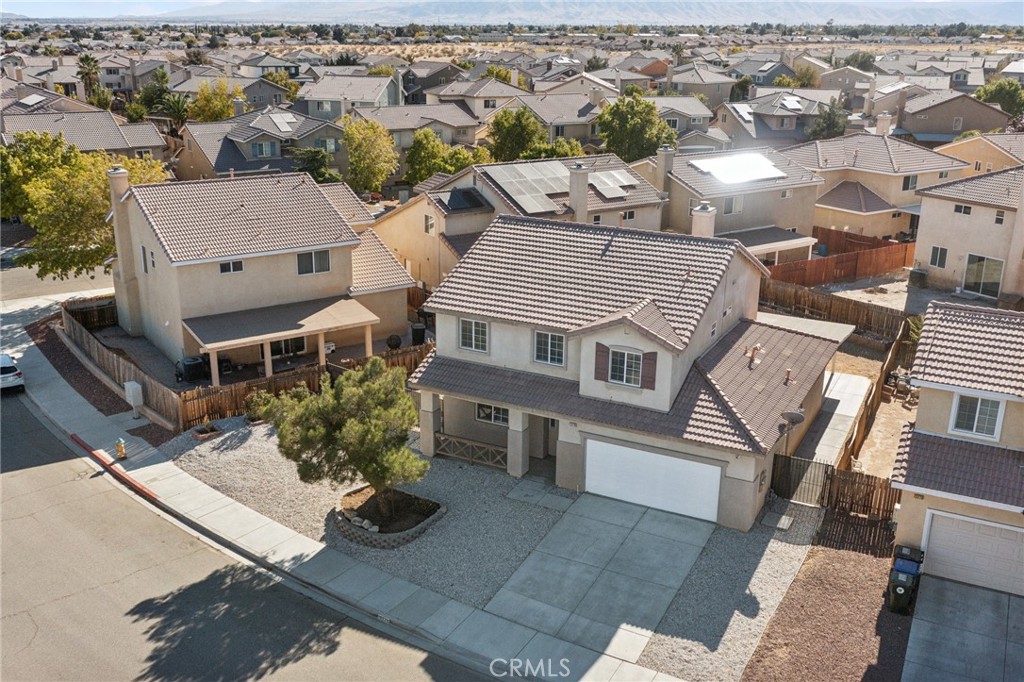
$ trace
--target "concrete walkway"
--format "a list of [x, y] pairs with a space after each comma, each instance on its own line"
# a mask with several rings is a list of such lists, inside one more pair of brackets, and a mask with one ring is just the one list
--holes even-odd
[[[41, 411], [71, 437], [98, 452], [99, 458], [109, 458], [119, 438], [126, 441], [128, 460], [113, 465], [114, 473], [135, 483], [144, 496], [187, 523], [203, 530], [218, 542], [269, 569], [287, 573], [307, 587], [322, 592], [358, 610], [417, 635], [460, 658], [475, 661], [485, 670], [494, 659], [529, 659], [534, 666], [545, 665], [544, 672], [559, 680], [633, 680], [666, 682], [675, 678], [636, 665], [634, 655], [611, 646], [611, 652], [597, 651], [481, 609], [477, 609], [391, 575], [308, 538], [248, 508], [182, 471], [148, 443], [127, 433], [123, 416], [105, 417], [68, 385], [24, 333], [18, 334], [5, 315], [5, 348], [9, 337], [21, 356], [20, 365], [26, 377], [28, 395]], [[571, 674], [562, 677], [559, 662], [564, 657]]]
[[795, 457], [810, 459], [832, 465], [836, 464], [845, 443], [854, 427], [872, 385], [871, 380], [862, 376], [839, 373], [826, 372], [823, 403], [819, 413], [805, 435], [795, 453]]

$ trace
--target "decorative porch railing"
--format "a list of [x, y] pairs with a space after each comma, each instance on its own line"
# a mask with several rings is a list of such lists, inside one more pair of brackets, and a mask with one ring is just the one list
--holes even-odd
[[481, 464], [505, 469], [507, 465], [507, 449], [498, 446], [435, 432], [435, 454], [466, 460], [473, 464]]

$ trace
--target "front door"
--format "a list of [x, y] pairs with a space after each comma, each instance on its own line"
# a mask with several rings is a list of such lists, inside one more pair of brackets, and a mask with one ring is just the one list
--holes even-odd
[[545, 419], [545, 456], [555, 456], [557, 449], [559, 421], [556, 419]]

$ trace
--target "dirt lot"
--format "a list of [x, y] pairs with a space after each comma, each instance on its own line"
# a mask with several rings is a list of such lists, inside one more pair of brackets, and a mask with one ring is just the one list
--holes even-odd
[[764, 633], [743, 674], [742, 682], [807, 682], [811, 680], [897, 682], [901, 677], [911, 619], [889, 612], [884, 603], [890, 559], [875, 557], [860, 553], [816, 546], [811, 548], [802, 567]]
[[851, 341], [848, 341], [842, 345], [834, 360], [834, 368], [830, 365], [829, 370], [833, 368], [835, 372], [863, 376], [874, 380], [878, 378], [886, 352], [859, 345]]
[[888, 478], [891, 474], [902, 429], [905, 423], [915, 420], [917, 407], [906, 407], [902, 401], [894, 400], [888, 403], [883, 400], [880, 404], [870, 429], [858, 457], [862, 471], [868, 474]]
[[890, 276], [882, 276], [847, 282], [824, 285], [818, 289], [837, 295], [906, 312], [909, 316], [924, 313], [931, 301], [946, 301], [979, 305], [991, 305], [984, 299], [974, 299], [967, 296], [956, 296], [951, 292], [910, 287], [904, 273]]

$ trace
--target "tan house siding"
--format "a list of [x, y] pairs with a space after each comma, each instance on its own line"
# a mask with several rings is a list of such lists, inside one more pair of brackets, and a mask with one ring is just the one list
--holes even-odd
[[966, 162], [970, 165], [962, 171], [961, 177], [968, 177], [1022, 165], [1021, 162], [997, 146], [980, 136], [970, 138], [938, 147], [936, 151], [952, 156]]
[[897, 522], [895, 543], [915, 547], [921, 547], [925, 530], [927, 511], [931, 509], [984, 520], [1011, 526], [1024, 528], [1024, 518], [1021, 514], [931, 495], [924, 495], [919, 498], [916, 494], [904, 491], [899, 509], [895, 516]]
[[[853, 213], [831, 208], [816, 207], [814, 214], [814, 224], [826, 228], [847, 231], [856, 234], [880, 238], [891, 238], [900, 232], [909, 230], [910, 214], [896, 211], [880, 213], [867, 214]], [[898, 213], [900, 217], [892, 217]]]
[[[1004, 128], [1009, 117], [1003, 112], [969, 97], [960, 97], [916, 113], [903, 113], [900, 118], [900, 127], [912, 133], [957, 134], [976, 128], [985, 132]], [[955, 118], [962, 118], [962, 123], [959, 129], [953, 127]]]
[[216, 173], [212, 164], [204, 154], [190, 131], [186, 128], [182, 133], [184, 145], [174, 168], [175, 176], [181, 180], [194, 180], [215, 177]]
[[[742, 195], [742, 212], [725, 215], [726, 196], [708, 199], [717, 210], [715, 229], [716, 234], [747, 228], [776, 225], [782, 228], [796, 228], [799, 233], [810, 236], [814, 222], [814, 203], [817, 196], [817, 186], [793, 188], [791, 198], [782, 199], [782, 192], [776, 190]], [[692, 229], [692, 218], [690, 214], [690, 199], [700, 200], [699, 196], [678, 182], [671, 181], [669, 201], [665, 229], [690, 234]], [[636, 169], [646, 176], [653, 172], [650, 163]]]

